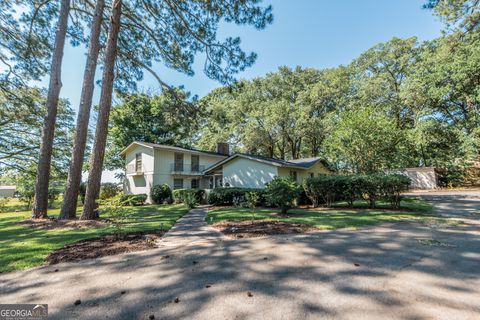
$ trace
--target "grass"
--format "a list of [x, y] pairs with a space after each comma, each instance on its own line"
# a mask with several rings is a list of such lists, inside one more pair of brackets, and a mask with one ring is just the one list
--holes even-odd
[[[331, 230], [341, 228], [355, 228], [372, 225], [383, 222], [392, 222], [404, 220], [430, 220], [432, 217], [432, 206], [423, 200], [411, 199], [403, 199], [401, 206], [402, 210], [385, 210], [385, 204], [379, 204], [384, 208], [368, 209], [366, 202], [359, 202], [354, 205], [361, 208], [354, 209], [346, 207], [346, 203], [337, 203], [334, 208], [323, 211], [308, 209], [290, 209], [287, 216], [278, 216], [279, 210], [270, 208], [256, 208], [254, 214], [255, 220], [265, 220], [278, 221], [311, 225], [320, 229]], [[251, 209], [245, 208], [229, 207], [209, 211], [206, 220], [209, 223], [215, 223], [223, 221], [237, 221], [252, 220], [253, 215]]]
[[[49, 230], [34, 228], [18, 225], [19, 221], [30, 218], [31, 211], [20, 211], [16, 212], [0, 213], [0, 273], [26, 269], [43, 264], [44, 260], [48, 254], [57, 249], [69, 244], [82, 240], [115, 233], [115, 228], [110, 225], [98, 228], [64, 229], [53, 229]], [[123, 229], [127, 232], [146, 231], [158, 230], [162, 225], [165, 230], [170, 229], [177, 220], [189, 211], [184, 205], [147, 205], [136, 207], [127, 207], [128, 215]], [[56, 216], [59, 212], [58, 205], [57, 208], [49, 211], [49, 216]], [[108, 218], [108, 215], [102, 215], [101, 218]], [[77, 213], [81, 214], [81, 207]]]

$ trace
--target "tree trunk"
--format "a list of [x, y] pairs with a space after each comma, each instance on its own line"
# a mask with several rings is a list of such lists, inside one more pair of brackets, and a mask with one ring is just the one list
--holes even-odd
[[52, 57], [48, 95], [47, 97], [46, 108], [42, 132], [35, 189], [35, 198], [32, 213], [32, 217], [37, 218], [46, 218], [48, 205], [48, 191], [52, 153], [54, 135], [57, 112], [60, 91], [62, 86], [61, 79], [61, 68], [63, 57], [68, 21], [70, 6], [70, 0], [62, 0], [60, 10], [55, 39], [55, 47]]
[[90, 37], [89, 50], [85, 67], [81, 98], [77, 120], [76, 132], [73, 149], [71, 162], [64, 196], [64, 200], [60, 214], [60, 219], [76, 219], [76, 214], [77, 204], [80, 185], [84, 157], [88, 132], [88, 127], [94, 89], [94, 83], [98, 57], [100, 49], [100, 38], [102, 19], [104, 7], [104, 0], [98, 0], [96, 3], [92, 27]]
[[98, 218], [98, 213], [97, 211], [98, 205], [96, 201], [99, 195], [101, 179], [106, 142], [108, 131], [108, 127], [109, 115], [112, 102], [112, 98], [114, 75], [114, 69], [117, 51], [117, 42], [120, 29], [120, 21], [122, 0], [114, 0], [112, 7], [112, 11], [110, 19], [110, 24], [105, 55], [104, 68], [100, 101], [99, 106], [99, 112], [96, 129], [95, 139], [92, 152], [84, 207], [81, 219], [88, 220]]

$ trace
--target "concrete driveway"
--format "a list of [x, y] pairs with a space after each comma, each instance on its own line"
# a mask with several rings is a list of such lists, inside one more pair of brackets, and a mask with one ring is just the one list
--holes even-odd
[[[148, 319], [151, 315], [158, 319], [435, 319], [480, 319], [480, 232], [472, 214], [472, 223], [420, 224], [407, 223], [389, 224], [358, 230], [345, 230], [322, 232], [291, 236], [279, 236], [251, 239], [229, 240], [202, 223], [203, 211], [198, 209], [182, 219], [172, 233], [161, 242], [159, 249], [75, 263], [69, 263], [0, 275], [0, 302], [5, 303], [48, 303], [51, 319]], [[460, 207], [453, 200], [435, 202], [441, 210], [451, 205], [462, 216], [470, 216], [469, 209]], [[479, 210], [479, 202], [473, 198], [473, 209]], [[81, 305], [73, 306], [76, 299], [81, 299]]]

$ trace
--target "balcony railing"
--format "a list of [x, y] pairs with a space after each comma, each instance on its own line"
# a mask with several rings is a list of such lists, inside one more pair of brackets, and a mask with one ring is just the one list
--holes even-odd
[[171, 163], [170, 166], [170, 170], [172, 173], [191, 174], [199, 174], [205, 170], [205, 166], [203, 165], [175, 163]]
[[135, 166], [137, 165], [131, 164], [133, 165], [127, 165], [126, 168], [126, 174], [134, 174], [139, 175], [143, 174], [144, 170], [142, 165], [142, 167]]

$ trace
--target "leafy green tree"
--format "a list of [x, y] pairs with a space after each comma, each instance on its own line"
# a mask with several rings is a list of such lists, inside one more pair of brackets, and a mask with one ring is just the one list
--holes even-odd
[[356, 91], [353, 104], [365, 106], [367, 105], [382, 112], [387, 116], [395, 119], [398, 128], [412, 127], [415, 110], [405, 100], [402, 96], [402, 89], [406, 80], [412, 73], [418, 57], [419, 50], [416, 37], [405, 39], [394, 38], [387, 42], [376, 45], [362, 54], [356, 59], [351, 64], [356, 80], [354, 84]]
[[448, 31], [454, 31], [452, 32], [460, 31], [463, 33], [467, 33], [478, 29], [480, 22], [480, 2], [477, 0], [429, 0], [423, 7], [433, 10], [445, 23]]
[[191, 138], [196, 130], [197, 122], [201, 117], [201, 112], [195, 100], [191, 101], [188, 98], [188, 94], [178, 89], [175, 93], [169, 91], [165, 91], [159, 95], [151, 95], [146, 93], [128, 94], [119, 94], [121, 101], [119, 104], [113, 107], [110, 122], [108, 145], [108, 149], [106, 153], [106, 166], [109, 168], [124, 168], [124, 162], [118, 153], [134, 141], [138, 141], [183, 146], [187, 146], [191, 145]]
[[329, 134], [324, 142], [328, 157], [332, 162], [337, 164], [338, 169], [345, 169], [360, 173], [377, 172], [389, 167], [395, 167], [396, 158], [401, 152], [401, 144], [404, 138], [401, 130], [397, 128], [395, 121], [376, 111], [372, 108], [365, 107], [348, 110], [343, 112], [337, 117], [331, 118]]
[[[4, 175], [8, 172], [12, 174], [27, 174], [30, 179], [35, 179], [36, 168], [40, 142], [40, 130], [43, 120], [44, 109], [46, 98], [46, 92], [38, 88], [25, 88], [16, 90], [16, 95], [19, 99], [11, 99], [0, 91], [0, 143], [0, 175]], [[52, 174], [54, 179], [65, 177], [68, 169], [70, 152], [72, 147], [73, 123], [74, 113], [67, 101], [60, 100], [58, 111], [56, 132], [54, 142], [52, 164]]]

